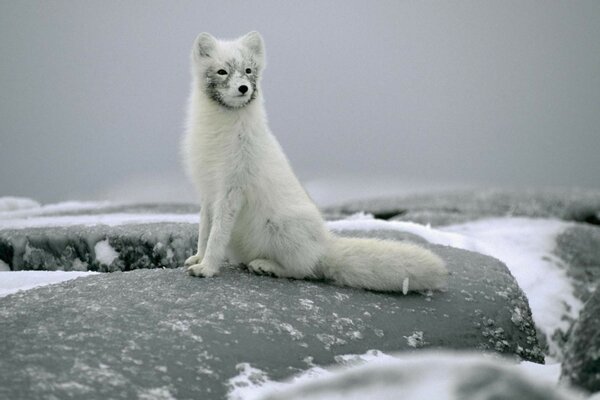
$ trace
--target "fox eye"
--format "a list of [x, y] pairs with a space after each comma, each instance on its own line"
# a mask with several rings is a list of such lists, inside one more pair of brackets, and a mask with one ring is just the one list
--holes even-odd
[[221, 69], [217, 71], [217, 74], [222, 75], [227, 75], [227, 71], [223, 69]]
[[245, 72], [248, 74], [252, 73], [252, 70], [250, 68], [246, 68]]

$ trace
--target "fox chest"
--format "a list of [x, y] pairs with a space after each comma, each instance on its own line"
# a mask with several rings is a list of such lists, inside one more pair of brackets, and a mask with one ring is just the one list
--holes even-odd
[[206, 141], [201, 147], [198, 155], [196, 168], [201, 178], [200, 184], [204, 189], [213, 192], [227, 190], [232, 187], [243, 187], [247, 186], [253, 182], [259, 174], [261, 167], [261, 160], [259, 156], [260, 150], [252, 141], [246, 138], [241, 134], [237, 134], [220, 140]]

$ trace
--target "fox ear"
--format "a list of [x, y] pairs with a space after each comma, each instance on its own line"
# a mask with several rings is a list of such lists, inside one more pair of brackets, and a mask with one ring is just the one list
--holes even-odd
[[210, 57], [216, 48], [217, 44], [216, 39], [208, 33], [204, 32], [199, 34], [195, 40], [192, 52], [194, 58], [199, 59], [205, 57]]
[[265, 48], [263, 40], [261, 35], [256, 31], [252, 31], [241, 38], [240, 40], [243, 45], [248, 48], [261, 63], [264, 64], [265, 52]]

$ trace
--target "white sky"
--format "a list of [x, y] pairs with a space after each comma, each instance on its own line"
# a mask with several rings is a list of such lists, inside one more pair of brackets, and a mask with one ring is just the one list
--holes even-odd
[[27, 196], [45, 202], [72, 199], [113, 199], [186, 200], [192, 198], [191, 186], [186, 184], [177, 158], [189, 82], [189, 50], [196, 35], [203, 30], [228, 39], [258, 29], [266, 40], [268, 65], [262, 82], [271, 125], [302, 181], [338, 180], [348, 176], [372, 181], [391, 178], [401, 186], [407, 181], [500, 185], [600, 187], [598, 155], [600, 141], [600, 1], [375, 1], [223, 1], [2, 1], [0, 9], [0, 195]]

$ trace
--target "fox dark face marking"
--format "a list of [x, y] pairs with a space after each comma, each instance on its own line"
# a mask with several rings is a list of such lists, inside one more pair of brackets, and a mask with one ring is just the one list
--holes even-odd
[[205, 91], [208, 97], [222, 106], [231, 109], [236, 109], [244, 107], [256, 99], [258, 92], [257, 79], [258, 81], [258, 66], [250, 57], [244, 57], [241, 61], [232, 59], [221, 65], [218, 64], [210, 66], [205, 73]]

